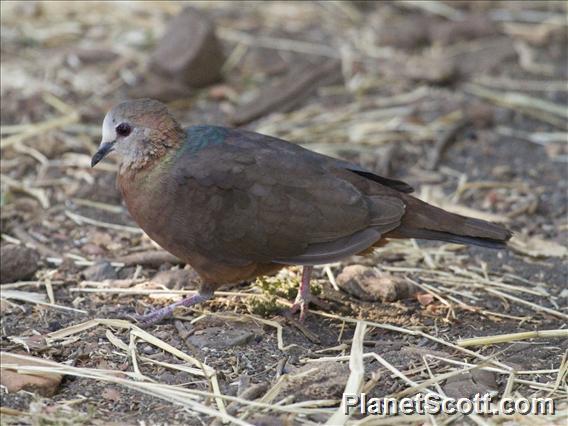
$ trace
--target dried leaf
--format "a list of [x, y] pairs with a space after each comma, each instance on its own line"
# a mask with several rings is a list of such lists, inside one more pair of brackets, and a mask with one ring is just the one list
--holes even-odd
[[[15, 371], [15, 369], [19, 367], [23, 368], [26, 367], [43, 366], [44, 364], [32, 361], [30, 356], [24, 360], [13, 356], [9, 354], [4, 353], [0, 355], [0, 367], [2, 372], [1, 376], [1, 384], [7, 388], [8, 392], [17, 392], [23, 389], [31, 392], [35, 392], [43, 396], [51, 396], [55, 394], [62, 378], [62, 374], [48, 373], [37, 371], [27, 374], [23, 372]], [[17, 366], [12, 368], [9, 366]]]

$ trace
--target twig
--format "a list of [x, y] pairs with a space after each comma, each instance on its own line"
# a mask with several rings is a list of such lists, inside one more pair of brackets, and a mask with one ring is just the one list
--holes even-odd
[[486, 291], [507, 299], [529, 306], [535, 310], [545, 312], [550, 314], [564, 319], [568, 319], [568, 315], [550, 308], [544, 307], [508, 294], [502, 292], [491, 288], [487, 288]]
[[46, 245], [38, 241], [34, 238], [25, 230], [19, 225], [13, 227], [12, 231], [17, 238], [23, 242], [32, 246], [39, 252], [44, 256], [49, 257], [55, 257], [59, 256], [59, 254]]
[[562, 128], [566, 127], [568, 116], [568, 110], [562, 105], [556, 104], [542, 99], [514, 92], [497, 92], [493, 90], [489, 90], [481, 86], [473, 84], [466, 84], [464, 88], [466, 92], [489, 100], [496, 104], [521, 111], [536, 118]]
[[339, 50], [327, 45], [306, 42], [289, 39], [255, 35], [227, 28], [217, 28], [217, 33], [220, 38], [225, 40], [251, 46], [258, 46], [278, 50], [284, 50], [314, 55], [324, 56], [334, 58], [340, 58]]
[[2, 182], [10, 188], [27, 194], [32, 196], [38, 200], [43, 208], [46, 209], [50, 207], [49, 199], [47, 195], [43, 189], [37, 188], [32, 187], [22, 182], [19, 182], [13, 179], [6, 175], [2, 174], [1, 177]]
[[[354, 334], [349, 361], [350, 374], [349, 376], [343, 394], [349, 394], [356, 395], [360, 394], [363, 383], [365, 371], [363, 361], [363, 342], [366, 330], [366, 324], [361, 322], [357, 322]], [[350, 418], [350, 413], [346, 413], [345, 401], [343, 398], [340, 405], [334, 414], [327, 420], [326, 425], [333, 425], [344, 424]]]
[[456, 344], [461, 347], [490, 345], [494, 344], [535, 338], [558, 337], [563, 337], [568, 338], [568, 329], [558, 329], [554, 330], [540, 330], [499, 335], [479, 337], [459, 340]]
[[467, 118], [463, 118], [451, 126], [437, 139], [436, 143], [432, 149], [429, 160], [426, 165], [427, 169], [432, 171], [437, 169], [444, 153], [457, 139], [457, 135], [469, 124], [469, 120]]
[[129, 232], [135, 234], [141, 234], [142, 230], [139, 228], [129, 226], [110, 223], [100, 221], [77, 214], [66, 210], [65, 214], [76, 223], [79, 225], [81, 225], [85, 223], [99, 227], [110, 229], [114, 229]]
[[115, 261], [125, 265], [138, 265], [154, 267], [159, 267], [165, 263], [169, 263], [174, 265], [183, 264], [185, 263], [178, 258], [165, 251], [155, 250], [149, 251], [139, 252], [117, 258]]
[[440, 16], [456, 21], [462, 21], [464, 18], [464, 14], [459, 10], [452, 7], [446, 3], [441, 1], [431, 0], [397, 0], [396, 4], [409, 8], [414, 8], [423, 10], [432, 14]]

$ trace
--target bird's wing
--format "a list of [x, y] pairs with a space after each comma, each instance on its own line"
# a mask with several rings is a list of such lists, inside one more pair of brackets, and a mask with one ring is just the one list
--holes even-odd
[[[202, 135], [189, 135], [188, 146], [180, 155], [172, 169], [176, 181], [179, 204], [191, 212], [194, 239], [212, 256], [289, 264], [315, 264], [332, 262], [360, 252], [374, 244], [382, 235], [398, 226], [404, 211], [404, 203], [391, 188], [364, 193], [357, 185], [356, 179], [366, 179], [347, 170], [352, 178], [346, 179], [342, 174], [345, 168], [337, 168], [330, 158], [303, 149], [287, 142], [249, 132], [219, 128], [208, 128], [202, 131], [209, 134], [209, 139]], [[372, 182], [378, 189], [382, 186], [378, 183]]]

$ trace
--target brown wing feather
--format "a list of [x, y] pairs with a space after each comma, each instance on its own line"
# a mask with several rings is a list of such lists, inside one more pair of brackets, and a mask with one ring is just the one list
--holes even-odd
[[[176, 161], [172, 171], [176, 184], [177, 215], [185, 215], [179, 222], [189, 222], [191, 229], [180, 233], [180, 237], [190, 240], [197, 250], [225, 262], [241, 259], [257, 262], [303, 263], [308, 264], [331, 262], [366, 249], [380, 239], [381, 235], [398, 226], [404, 211], [404, 203], [391, 193], [367, 195], [359, 188], [336, 171], [330, 159], [285, 142], [270, 143], [270, 138], [249, 137], [252, 133], [234, 131], [226, 142], [184, 155]], [[357, 179], [365, 179], [350, 172]]]

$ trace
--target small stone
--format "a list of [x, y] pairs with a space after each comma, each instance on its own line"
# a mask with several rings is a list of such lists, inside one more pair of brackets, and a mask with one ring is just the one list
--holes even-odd
[[224, 84], [220, 84], [213, 86], [209, 89], [208, 94], [209, 98], [216, 101], [228, 100], [232, 100], [237, 98], [238, 96], [237, 92], [231, 86]]
[[420, 293], [416, 295], [416, 298], [422, 306], [427, 306], [434, 302], [434, 297], [432, 294], [428, 293]]
[[253, 330], [248, 330], [243, 328], [223, 327], [210, 327], [199, 331], [199, 333], [195, 333], [187, 339], [190, 343], [201, 349], [206, 348], [218, 350], [226, 349], [235, 346], [246, 344], [253, 338], [255, 334]]
[[128, 91], [129, 96], [134, 97], [146, 97], [156, 99], [165, 102], [169, 102], [191, 96], [193, 93], [193, 89], [189, 87], [184, 83], [173, 79], [168, 79], [157, 75], [153, 75], [149, 73], [142, 78], [135, 86], [131, 87]]
[[448, 397], [457, 399], [462, 398], [472, 398], [478, 393], [481, 395], [498, 391], [498, 386], [496, 382], [496, 375], [492, 372], [481, 370], [472, 370], [472, 371], [464, 373], [448, 378], [443, 388]]
[[166, 371], [159, 376], [159, 380], [161, 383], [165, 383], [169, 385], [176, 383], [176, 376], [172, 373], [170, 371]]
[[175, 17], [169, 22], [166, 32], [151, 56], [150, 61], [150, 68], [162, 77], [171, 78], [192, 87], [202, 87], [213, 83], [219, 80], [221, 76], [221, 68], [225, 59], [221, 46], [216, 36], [213, 22], [201, 12], [191, 7], [186, 7]]
[[34, 361], [32, 357], [28, 356], [24, 359], [5, 353], [0, 355], [0, 370], [1, 368], [0, 381], [3, 387], [4, 385], [9, 392], [14, 393], [23, 390], [35, 393], [47, 397], [53, 396], [56, 393], [62, 379], [62, 374], [46, 373], [36, 371], [32, 374], [27, 374], [8, 369], [5, 366], [12, 364], [20, 366], [44, 366], [46, 365], [38, 361]]
[[39, 253], [35, 250], [22, 245], [5, 245], [0, 248], [0, 283], [9, 283], [29, 279], [34, 275], [38, 268], [38, 264], [40, 257]]
[[158, 272], [152, 277], [151, 281], [156, 284], [161, 285], [170, 289], [178, 289], [182, 288], [186, 289], [196, 287], [191, 283], [198, 283], [199, 277], [193, 269], [187, 268], [182, 269], [174, 269]]
[[310, 363], [290, 373], [284, 383], [278, 395], [278, 400], [290, 395], [294, 395], [294, 401], [316, 400], [323, 399], [341, 398], [350, 373], [349, 367], [347, 363], [332, 362], [323, 362], [319, 363]]
[[118, 275], [115, 269], [110, 262], [106, 261], [98, 262], [84, 270], [81, 275], [88, 281], [93, 281], [97, 282], [106, 280], [107, 279], [117, 279]]
[[120, 390], [115, 387], [111, 386], [108, 386], [103, 390], [101, 395], [104, 399], [116, 402], [120, 401], [121, 397], [121, 393]]
[[430, 25], [429, 31], [431, 44], [435, 43], [444, 46], [460, 41], [464, 41], [478, 39], [484, 37], [496, 36], [499, 32], [493, 21], [488, 16], [477, 14], [471, 14], [464, 19], [459, 21], [449, 21]]
[[71, 55], [75, 55], [82, 63], [87, 64], [99, 64], [102, 62], [109, 62], [114, 60], [118, 58], [118, 54], [110, 49], [84, 48], [77, 48], [70, 52]]
[[284, 415], [279, 417], [260, 414], [256, 414], [258, 415], [254, 415], [250, 418], [250, 422], [256, 426], [285, 426], [290, 424], [289, 420]]
[[150, 355], [154, 353], [155, 351], [153, 346], [149, 345], [144, 345], [142, 348], [142, 352], [146, 355]]
[[358, 265], [351, 265], [344, 268], [336, 280], [339, 287], [361, 300], [375, 302], [373, 301], [390, 302], [410, 297], [416, 290], [414, 286], [404, 280], [389, 274], [382, 274], [375, 268]]

